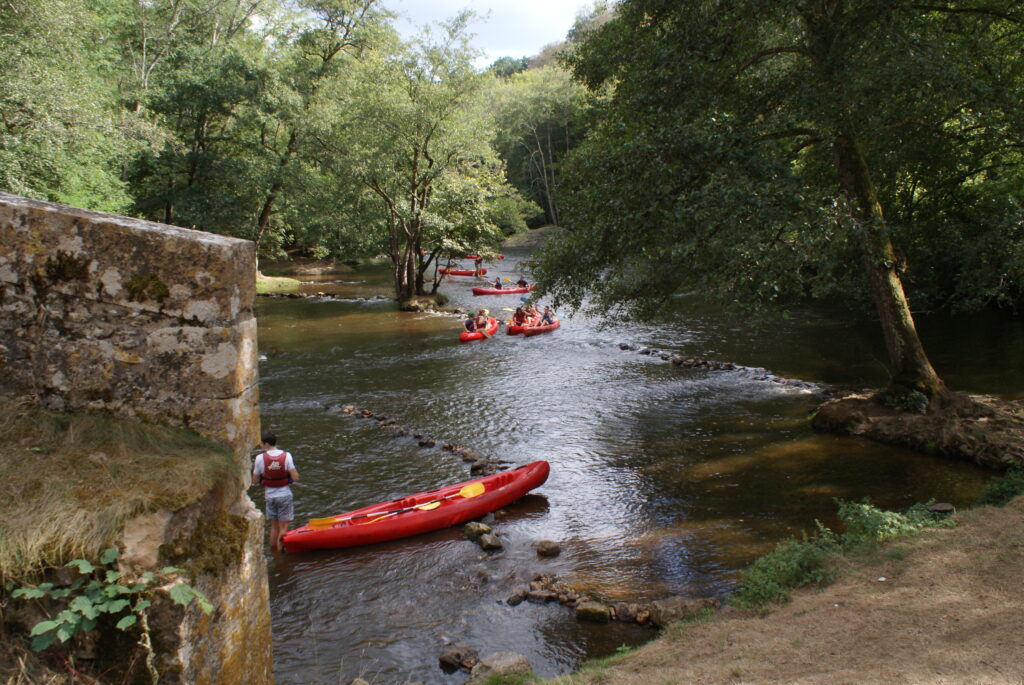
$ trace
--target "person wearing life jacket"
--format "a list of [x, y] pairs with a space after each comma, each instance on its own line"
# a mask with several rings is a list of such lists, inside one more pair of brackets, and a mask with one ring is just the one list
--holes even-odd
[[261, 436], [263, 452], [255, 457], [251, 483], [264, 486], [266, 516], [270, 523], [270, 545], [276, 552], [283, 551], [282, 538], [294, 517], [293, 498], [290, 483], [299, 481], [299, 477], [291, 454], [276, 447], [277, 436], [269, 430]]
[[468, 318], [464, 322], [464, 326], [467, 332], [475, 332], [477, 329], [475, 312], [469, 312]]
[[550, 306], [545, 306], [541, 320], [539, 325], [549, 325], [554, 323], [555, 315]]

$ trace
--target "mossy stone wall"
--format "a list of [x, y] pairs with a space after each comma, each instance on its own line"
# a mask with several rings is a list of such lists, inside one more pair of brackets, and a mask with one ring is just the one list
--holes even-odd
[[210, 547], [210, 531], [199, 524], [200, 518], [233, 522], [225, 531], [225, 546], [236, 551], [213, 569], [200, 565], [194, 582], [209, 595], [217, 609], [211, 617], [187, 615], [172, 620], [175, 634], [161, 658], [168, 682], [271, 683], [270, 625], [265, 563], [262, 552], [263, 519], [246, 494], [251, 448], [259, 442], [256, 327], [253, 309], [255, 290], [255, 250], [253, 242], [0, 193], [0, 365], [4, 379], [48, 408], [58, 410], [97, 409], [156, 423], [184, 427], [231, 445], [239, 468], [226, 482], [212, 483], [200, 503], [182, 511], [144, 517], [126, 527], [125, 540], [146, 540], [154, 554], [125, 550], [136, 558], [159, 558], [168, 545]]

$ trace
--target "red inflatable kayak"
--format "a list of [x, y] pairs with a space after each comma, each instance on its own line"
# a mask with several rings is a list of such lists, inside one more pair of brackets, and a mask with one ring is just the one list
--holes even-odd
[[492, 336], [497, 332], [499, 324], [497, 319], [493, 318], [488, 318], [488, 323], [486, 329], [486, 335], [479, 330], [471, 332], [465, 330], [459, 334], [459, 338], [460, 342], [464, 342], [482, 339], [486, 337]]
[[555, 318], [552, 324], [528, 326], [523, 329], [523, 335], [528, 337], [551, 331], [560, 327], [560, 319]]
[[[464, 276], [472, 276], [476, 274], [475, 270], [467, 269], [447, 269], [443, 268], [438, 270], [441, 274]], [[483, 275], [487, 273], [486, 267], [479, 270], [479, 274]]]
[[518, 286], [498, 289], [491, 287], [476, 287], [472, 288], [473, 295], [492, 295], [513, 294], [529, 292], [533, 289], [532, 284], [524, 287], [520, 287]]
[[526, 324], [520, 325], [514, 324], [510, 322], [506, 324], [506, 333], [509, 335], [514, 335], [523, 333], [526, 328], [530, 327], [533, 323], [534, 319], [528, 318]]
[[285, 550], [290, 553], [324, 549], [349, 547], [398, 539], [460, 524], [479, 517], [509, 504], [545, 482], [549, 473], [549, 464], [545, 461], [536, 461], [520, 467], [481, 478], [373, 505], [325, 519], [314, 519], [305, 525], [284, 534], [283, 543]]

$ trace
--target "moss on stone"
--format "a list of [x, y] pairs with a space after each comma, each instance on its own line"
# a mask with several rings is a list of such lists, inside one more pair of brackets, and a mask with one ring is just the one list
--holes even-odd
[[123, 282], [123, 286], [128, 293], [130, 301], [142, 302], [148, 299], [161, 302], [169, 296], [169, 288], [154, 274], [137, 274]]
[[190, 536], [184, 533], [172, 542], [161, 546], [160, 557], [172, 565], [184, 568], [193, 580], [206, 573], [216, 574], [226, 567], [237, 565], [242, 559], [248, 534], [249, 522], [245, 517], [220, 510], [212, 517], [200, 517], [194, 531]]
[[87, 257], [80, 257], [64, 251], [59, 251], [48, 257], [44, 265], [44, 271], [46, 278], [52, 282], [67, 281], [80, 281], [88, 278], [90, 261]]

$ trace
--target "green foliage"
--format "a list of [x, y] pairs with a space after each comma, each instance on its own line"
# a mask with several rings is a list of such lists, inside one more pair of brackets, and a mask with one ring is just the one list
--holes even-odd
[[884, 405], [913, 413], [923, 414], [927, 410], [929, 403], [928, 397], [919, 391], [915, 390], [907, 391], [903, 392], [890, 389], [885, 389], [876, 395], [877, 399]]
[[1004, 506], [1019, 495], [1024, 494], [1024, 469], [1018, 466], [1008, 469], [1003, 476], [993, 479], [983, 493], [978, 498], [975, 503], [979, 505], [987, 505], [1000, 507]]
[[879, 542], [916, 534], [925, 529], [955, 525], [951, 519], [928, 512], [931, 503], [915, 504], [903, 514], [879, 509], [867, 501], [853, 502], [837, 500], [839, 518], [845, 525], [845, 533], [838, 534], [819, 524], [815, 535], [781, 541], [773, 551], [756, 560], [742, 574], [735, 593], [728, 600], [735, 606], [745, 609], [757, 609], [785, 601], [793, 589], [810, 584], [820, 584], [830, 581], [834, 576], [834, 570], [830, 566], [830, 560], [841, 553], [854, 551], [867, 545], [873, 545]]
[[[697, 4], [658, 0], [623, 0], [613, 18], [591, 32], [567, 56], [576, 77], [592, 88], [596, 97], [590, 134], [562, 163], [561, 193], [572, 238], [549, 246], [537, 272], [540, 288], [571, 307], [589, 306], [626, 315], [652, 316], [675, 294], [693, 290], [729, 303], [768, 307], [794, 300], [833, 298], [860, 309], [871, 305], [864, 271], [849, 268], [868, 254], [886, 261], [878, 246], [891, 240], [898, 252], [891, 266], [930, 302], [975, 306], [993, 302], [1014, 305], [1022, 293], [1020, 183], [1024, 111], [1020, 97], [1024, 68], [1017, 45], [1001, 36], [1015, 33], [1024, 15], [1017, 1], [999, 0], [976, 13], [939, 5], [923, 8], [905, 1], [866, 0], [830, 5], [721, 0]], [[848, 139], [864, 158], [856, 176], [837, 142]], [[854, 175], [865, 193], [853, 190]]]
[[[106, 615], [116, 618], [123, 613], [114, 627], [127, 632], [139, 625], [147, 632], [146, 618], [155, 588], [168, 582], [181, 569], [166, 567], [158, 573], [146, 572], [140, 574], [124, 575], [114, 567], [119, 551], [115, 548], [108, 548], [101, 553], [97, 564], [84, 559], [69, 561], [65, 566], [77, 570], [78, 576], [68, 584], [62, 585], [46, 582], [33, 586], [25, 586], [14, 590], [11, 597], [29, 600], [47, 598], [59, 601], [64, 607], [51, 618], [39, 622], [31, 630], [32, 650], [39, 651], [49, 648], [56, 640], [63, 644], [78, 634], [94, 630], [101, 616]], [[184, 583], [176, 583], [170, 587], [169, 596], [177, 605], [186, 606], [194, 602], [208, 615], [214, 608], [204, 594]]]

